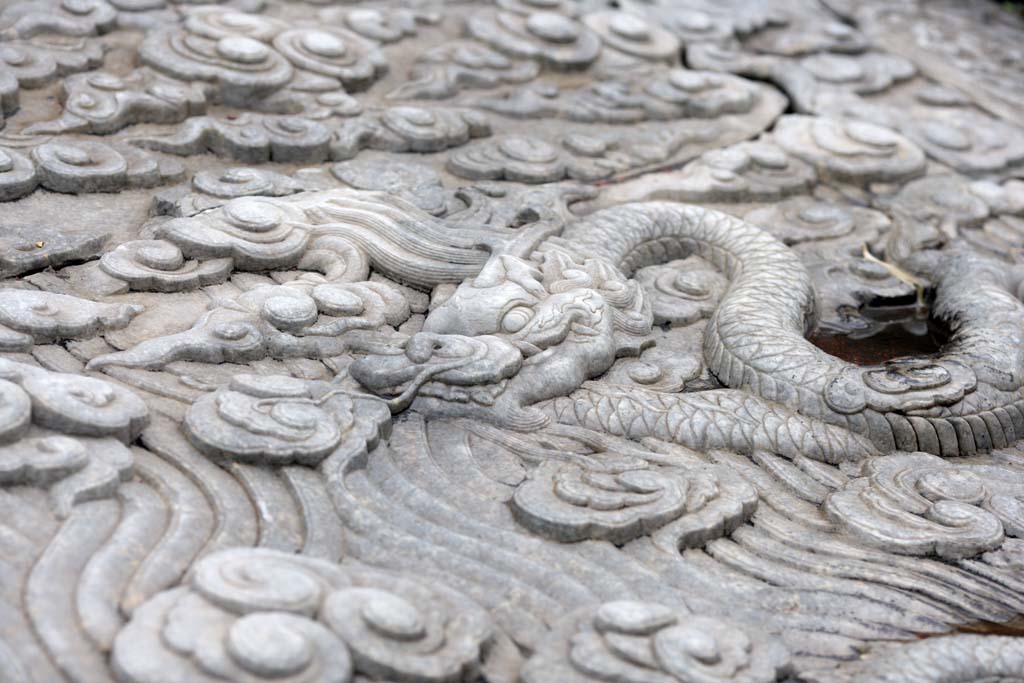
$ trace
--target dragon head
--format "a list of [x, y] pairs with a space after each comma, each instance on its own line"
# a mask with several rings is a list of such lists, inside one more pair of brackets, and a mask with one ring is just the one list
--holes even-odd
[[[482, 416], [513, 428], [528, 429], [540, 426], [547, 419], [530, 405], [574, 391], [582, 383], [607, 371], [618, 356], [638, 353], [652, 325], [652, 313], [639, 285], [606, 261], [594, 259], [578, 261], [564, 251], [552, 250], [539, 263], [504, 254], [493, 255], [475, 278], [459, 285], [451, 296], [429, 313], [421, 332], [408, 341], [402, 354], [369, 356], [352, 365], [352, 375], [371, 391], [388, 394], [416, 392], [418, 406], [456, 416]], [[463, 365], [455, 372], [458, 361], [452, 354], [457, 349], [465, 352]]]

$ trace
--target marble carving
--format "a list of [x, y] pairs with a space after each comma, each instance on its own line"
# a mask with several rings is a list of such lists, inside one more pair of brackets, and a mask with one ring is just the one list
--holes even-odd
[[995, 3], [946, 0], [459, 0], [0, 0], [0, 680], [4, 683], [822, 683], [1023, 681], [1024, 671], [1024, 22]]

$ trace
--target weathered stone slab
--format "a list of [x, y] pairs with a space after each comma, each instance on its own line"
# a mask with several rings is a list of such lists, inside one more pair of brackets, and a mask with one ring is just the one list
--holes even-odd
[[295, 682], [482, 683], [1024, 680], [1024, 577], [1024, 73], [1020, 67], [1024, 22], [995, 3], [687, 0], [302, 1], [0, 0], [0, 681], [105, 683]]

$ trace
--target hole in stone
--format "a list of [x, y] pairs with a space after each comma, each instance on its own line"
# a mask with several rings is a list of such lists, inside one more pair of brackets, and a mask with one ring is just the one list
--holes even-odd
[[512, 229], [518, 229], [542, 219], [537, 210], [533, 208], [528, 207], [519, 211], [514, 217], [509, 226]]
[[855, 311], [849, 318], [852, 322], [850, 326], [821, 328], [815, 330], [809, 339], [814, 345], [832, 355], [857, 365], [876, 365], [899, 357], [937, 355], [950, 338], [951, 332], [946, 323], [931, 316], [929, 303], [920, 304], [913, 296], [875, 300]]

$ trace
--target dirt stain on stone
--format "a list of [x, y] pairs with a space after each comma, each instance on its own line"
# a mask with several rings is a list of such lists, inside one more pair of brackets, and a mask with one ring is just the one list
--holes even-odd
[[974, 622], [961, 625], [953, 629], [952, 633], [959, 634], [997, 635], [1019, 637], [1024, 637], [1024, 615], [1019, 615], [1008, 621], [1003, 623], [984, 621]]

